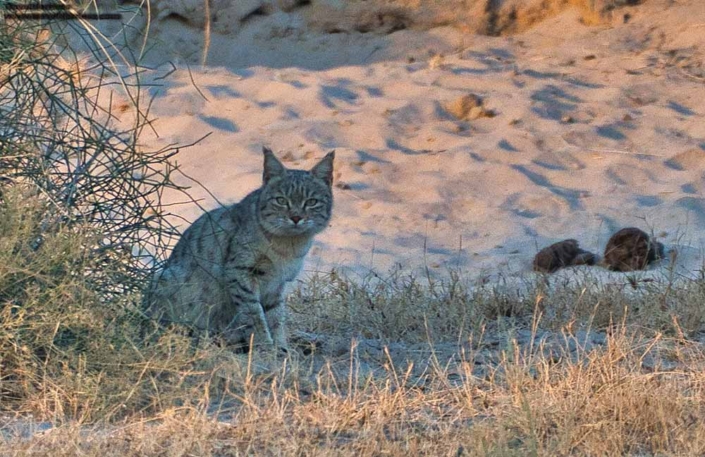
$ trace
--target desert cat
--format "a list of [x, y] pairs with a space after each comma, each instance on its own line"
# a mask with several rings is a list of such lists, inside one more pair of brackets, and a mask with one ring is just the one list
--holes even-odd
[[327, 227], [330, 220], [333, 200], [332, 189], [334, 151], [329, 153], [309, 171], [286, 169], [269, 148], [263, 148], [264, 158], [263, 185], [232, 206], [219, 208], [202, 215], [183, 234], [153, 285], [148, 300], [150, 314], [164, 321], [181, 323], [222, 336], [230, 344], [247, 344], [252, 334], [255, 345], [276, 347], [283, 350], [287, 348], [285, 325], [286, 313], [282, 299], [285, 283], [294, 279], [299, 272], [315, 235]]

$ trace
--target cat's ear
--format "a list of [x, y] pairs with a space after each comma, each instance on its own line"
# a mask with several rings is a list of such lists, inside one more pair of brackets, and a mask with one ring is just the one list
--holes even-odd
[[266, 147], [263, 147], [264, 161], [263, 182], [266, 183], [273, 178], [278, 177], [283, 177], [286, 173], [286, 169], [282, 163], [277, 159], [272, 150]]
[[330, 188], [332, 186], [333, 176], [333, 162], [335, 155], [335, 151], [331, 151], [317, 164], [313, 167], [310, 171], [314, 176], [321, 179], [325, 181]]

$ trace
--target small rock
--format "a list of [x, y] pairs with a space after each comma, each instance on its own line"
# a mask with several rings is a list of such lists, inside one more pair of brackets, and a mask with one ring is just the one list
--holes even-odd
[[479, 118], [483, 116], [484, 112], [484, 111], [483, 107], [479, 106], [474, 106], [476, 107], [472, 107], [467, 115], [467, 119], [470, 120], [474, 120]]
[[664, 248], [663, 244], [650, 238], [648, 234], [637, 228], [633, 227], [629, 227], [620, 230], [613, 235], [609, 240], [604, 252], [604, 263], [610, 270], [617, 271], [630, 271], [644, 269], [653, 261], [664, 257]]
[[646, 371], [652, 372], [659, 371], [671, 371], [676, 369], [678, 365], [674, 361], [669, 361], [657, 356], [653, 356], [652, 354], [647, 354], [642, 358], [641, 363], [641, 367]]
[[572, 262], [571, 266], [586, 265], [595, 265], [596, 261], [596, 257], [592, 252], [583, 251], [576, 255]]
[[485, 109], [483, 100], [478, 95], [470, 93], [448, 103], [444, 104], [444, 109], [455, 118], [459, 120], [474, 120], [483, 117], [494, 117], [495, 113], [491, 110]]
[[429, 68], [433, 69], [442, 68], [444, 67], [444, 56], [441, 54], [437, 54], [432, 57], [429, 62]]
[[554, 272], [561, 268], [578, 265], [595, 265], [595, 255], [580, 248], [577, 240], [571, 239], [567, 239], [553, 244], [543, 249], [536, 254], [533, 263], [533, 269], [536, 271], [550, 273]]

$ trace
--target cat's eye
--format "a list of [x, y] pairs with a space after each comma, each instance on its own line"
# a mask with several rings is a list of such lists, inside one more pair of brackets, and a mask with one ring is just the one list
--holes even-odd
[[277, 197], [275, 200], [277, 204], [284, 206], [288, 206], [288, 202], [286, 198], [282, 197]]
[[318, 200], [314, 198], [310, 198], [305, 201], [304, 206], [309, 207], [315, 206], [318, 202]]

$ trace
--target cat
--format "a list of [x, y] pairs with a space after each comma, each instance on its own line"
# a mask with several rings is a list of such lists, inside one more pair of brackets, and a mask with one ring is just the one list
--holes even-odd
[[283, 297], [285, 284], [295, 279], [311, 246], [314, 237], [329, 225], [333, 203], [332, 187], [334, 151], [330, 152], [309, 171], [286, 169], [270, 149], [263, 147], [264, 161], [263, 184], [238, 203], [210, 211], [201, 216], [184, 232], [152, 286], [148, 299], [148, 313], [164, 322], [183, 323], [196, 330], [218, 335], [228, 344], [251, 350], [248, 345], [251, 337], [255, 346], [273, 348], [287, 352], [286, 313]]

